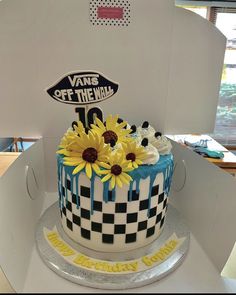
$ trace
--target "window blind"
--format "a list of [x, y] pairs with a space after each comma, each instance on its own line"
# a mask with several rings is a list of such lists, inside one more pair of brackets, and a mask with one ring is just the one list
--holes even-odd
[[236, 13], [236, 6], [235, 8], [231, 7], [230, 8], [228, 7], [211, 7], [210, 10], [209, 20], [213, 23], [215, 24], [216, 23], [217, 13]]

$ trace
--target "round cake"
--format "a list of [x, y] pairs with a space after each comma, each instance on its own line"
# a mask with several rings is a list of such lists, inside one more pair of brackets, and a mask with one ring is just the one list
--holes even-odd
[[146, 121], [137, 129], [135, 125], [131, 126], [117, 116], [110, 116], [103, 122], [96, 118], [94, 123], [89, 128], [85, 128], [81, 122], [73, 122], [72, 127], [68, 129], [62, 139], [57, 152], [59, 204], [62, 226], [66, 234], [72, 239], [81, 245], [96, 251], [111, 252], [119, 252], [132, 250], [147, 245], [156, 239], [162, 232], [166, 215], [168, 202], [168, 195], [170, 190], [173, 171], [173, 158], [170, 141], [159, 132], [155, 131], [151, 125]]

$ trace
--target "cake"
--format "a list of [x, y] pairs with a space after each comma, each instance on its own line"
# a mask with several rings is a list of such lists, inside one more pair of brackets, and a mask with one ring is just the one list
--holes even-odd
[[167, 138], [157, 131], [146, 121], [138, 129], [135, 125], [131, 126], [117, 116], [109, 115], [104, 123], [96, 117], [90, 128], [84, 126], [80, 121], [72, 123], [72, 127], [67, 130], [60, 142], [57, 154], [59, 206], [62, 226], [68, 237], [83, 246], [96, 251], [109, 252], [120, 252], [132, 250], [145, 246], [156, 240], [163, 230], [168, 204], [168, 195], [170, 190], [173, 171], [173, 156], [171, 152], [171, 143]]

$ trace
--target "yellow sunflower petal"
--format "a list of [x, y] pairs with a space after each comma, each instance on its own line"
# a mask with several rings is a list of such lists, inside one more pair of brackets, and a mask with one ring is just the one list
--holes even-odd
[[91, 179], [92, 175], [92, 170], [91, 163], [88, 163], [87, 161], [85, 169], [86, 173], [86, 175], [89, 176], [87, 177]]
[[64, 164], [74, 164], [76, 167], [78, 165], [84, 161], [83, 159], [77, 159], [68, 161], [70, 160], [66, 158], [64, 161]]
[[69, 166], [77, 166], [82, 162], [64, 162], [64, 165]]
[[84, 160], [80, 157], [73, 157], [67, 156], [67, 158], [66, 156], [64, 160], [70, 162]]
[[86, 148], [91, 146], [91, 142], [88, 135], [87, 134], [83, 134], [83, 136], [81, 136], [81, 141], [85, 146]]
[[123, 185], [123, 184], [119, 176], [121, 175], [116, 176], [116, 177], [115, 181], [116, 179], [116, 183], [121, 189]]
[[82, 153], [74, 152], [69, 152], [68, 155], [69, 153], [69, 157], [80, 157], [81, 159]]
[[101, 181], [104, 182], [109, 180], [112, 176], [112, 174], [108, 174], [102, 178]]
[[119, 155], [121, 154], [117, 152], [114, 154], [114, 158], [112, 159], [114, 159], [113, 164], [117, 164], [121, 162], [120, 159], [122, 156], [123, 155]]
[[64, 149], [61, 149], [56, 152], [58, 154], [68, 155], [70, 153], [68, 151]]
[[106, 130], [106, 129], [102, 121], [97, 117], [96, 116], [95, 121], [99, 128], [101, 128], [101, 131], [102, 129], [104, 133]]
[[109, 169], [112, 167], [110, 165], [104, 162], [100, 162], [97, 161], [95, 162], [100, 164], [98, 165], [104, 168]]
[[127, 124], [126, 120], [125, 122], [124, 120], [123, 122], [119, 124], [120, 129], [121, 128], [124, 128]]
[[138, 168], [138, 164], [134, 161], [133, 160], [132, 164], [135, 169]]
[[128, 185], [129, 185], [130, 181], [126, 178], [125, 178], [123, 174], [125, 173], [119, 175], [119, 176], [122, 182]]
[[110, 156], [104, 155], [99, 155], [98, 160], [100, 162], [110, 162], [108, 161], [109, 157]]
[[108, 174], [112, 171], [108, 170], [100, 170], [100, 174], [103, 175]]
[[116, 178], [113, 174], [111, 178], [110, 185], [110, 186], [112, 190], [115, 186], [116, 180], [115, 182], [115, 178]]
[[76, 167], [73, 171], [72, 174], [74, 175], [81, 171], [85, 166], [86, 164], [85, 160], [84, 162], [83, 162]]
[[83, 142], [83, 138], [81, 134], [81, 137], [77, 137], [74, 139], [74, 143], [81, 149], [83, 150], [84, 149], [87, 147], [85, 143]]
[[92, 168], [95, 172], [96, 174], [100, 175], [101, 170], [100, 170], [98, 165], [96, 163], [92, 163]]
[[104, 132], [102, 129], [97, 126], [93, 124], [91, 124], [91, 129], [92, 127], [91, 131], [100, 135], [101, 136]]
[[129, 172], [134, 170], [134, 168], [132, 167], [128, 168], [123, 168], [122, 170], [125, 172]]
[[137, 159], [135, 161], [138, 165], [142, 165], [143, 163], [141, 160]]
[[129, 180], [129, 182], [133, 180], [131, 176], [126, 173], [123, 172], [119, 175], [127, 179], [128, 182]]
[[114, 117], [111, 115], [109, 115], [106, 120], [106, 124], [107, 130], [114, 130], [116, 126], [119, 115], [115, 115]]

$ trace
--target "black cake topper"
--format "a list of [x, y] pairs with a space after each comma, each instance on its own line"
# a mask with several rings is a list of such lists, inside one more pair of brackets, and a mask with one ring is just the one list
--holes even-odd
[[54, 99], [60, 102], [68, 104], [83, 105], [87, 105], [93, 103], [97, 103], [102, 101], [112, 96], [117, 92], [118, 88], [118, 84], [110, 80], [101, 74], [96, 72], [90, 71], [84, 71], [82, 72], [77, 72], [68, 74], [62, 78], [55, 84], [46, 90], [49, 95]]

